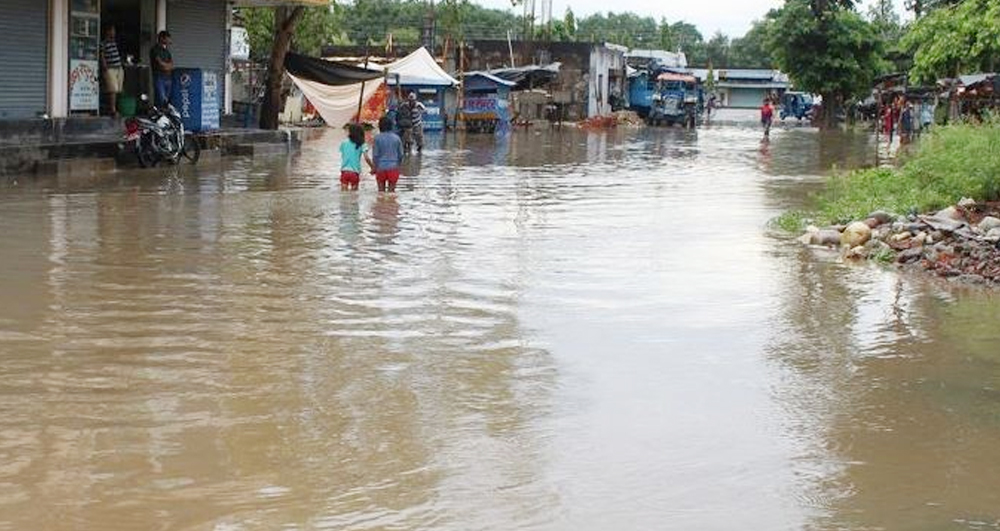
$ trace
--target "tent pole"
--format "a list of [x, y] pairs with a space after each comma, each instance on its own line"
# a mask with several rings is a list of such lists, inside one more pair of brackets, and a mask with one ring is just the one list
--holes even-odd
[[[359, 97], [358, 108], [356, 122], [360, 124], [362, 121], [362, 110], [364, 98], [365, 82], [363, 79], [361, 86], [361, 89]], [[366, 40], [365, 55], [364, 68], [367, 70], [369, 64], [370, 52], [369, 47], [370, 43], [370, 39]]]

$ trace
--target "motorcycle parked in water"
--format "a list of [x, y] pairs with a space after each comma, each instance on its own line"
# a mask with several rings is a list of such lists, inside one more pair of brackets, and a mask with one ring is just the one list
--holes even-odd
[[194, 164], [199, 160], [201, 148], [197, 140], [191, 133], [186, 133], [179, 113], [169, 102], [164, 110], [148, 102], [148, 97], [144, 94], [139, 97], [146, 108], [145, 116], [129, 117], [125, 122], [125, 145], [134, 150], [140, 166], [144, 168], [154, 166], [163, 159], [175, 165], [183, 158]]

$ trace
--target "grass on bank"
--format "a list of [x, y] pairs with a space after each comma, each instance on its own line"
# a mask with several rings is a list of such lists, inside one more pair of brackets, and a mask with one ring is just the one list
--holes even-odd
[[897, 168], [876, 168], [853, 171], [831, 177], [824, 190], [815, 196], [815, 210], [811, 212], [788, 212], [774, 221], [781, 230], [793, 231], [802, 229], [807, 220], [820, 225], [843, 223], [862, 219], [877, 210], [898, 214], [930, 212], [956, 203], [965, 196], [980, 201], [992, 201], [1000, 199], [1000, 119], [994, 119], [982, 124], [963, 124], [936, 128], [921, 138], [916, 151]]

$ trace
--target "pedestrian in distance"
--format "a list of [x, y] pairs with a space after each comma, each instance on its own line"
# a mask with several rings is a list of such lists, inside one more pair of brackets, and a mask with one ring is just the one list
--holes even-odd
[[150, 50], [150, 63], [153, 74], [155, 105], [165, 107], [170, 100], [172, 93], [172, 80], [174, 65], [172, 54], [169, 48], [172, 42], [170, 33], [164, 30], [159, 32], [157, 42]]
[[771, 127], [773, 123], [774, 111], [774, 107], [769, 98], [764, 98], [762, 106], [760, 110], [760, 118], [764, 131], [764, 137], [769, 138]]
[[116, 31], [114, 25], [106, 25], [104, 32], [104, 38], [100, 46], [100, 64], [103, 81], [103, 92], [107, 98], [107, 106], [110, 116], [117, 117], [117, 99], [123, 88], [124, 74], [123, 64], [116, 40]]
[[380, 133], [375, 136], [373, 149], [374, 171], [379, 191], [394, 192], [399, 176], [399, 168], [404, 155], [403, 143], [399, 136], [392, 130], [393, 126], [392, 120], [387, 116], [383, 116], [378, 123]]
[[374, 173], [375, 166], [368, 154], [368, 146], [365, 142], [365, 132], [363, 126], [358, 123], [351, 123], [348, 129], [348, 138], [343, 141], [339, 147], [341, 158], [341, 172], [340, 181], [342, 190], [358, 190], [362, 168], [362, 157]]
[[900, 139], [902, 143], [908, 143], [911, 139], [914, 129], [914, 108], [912, 102], [906, 102], [903, 107], [900, 116], [899, 125]]

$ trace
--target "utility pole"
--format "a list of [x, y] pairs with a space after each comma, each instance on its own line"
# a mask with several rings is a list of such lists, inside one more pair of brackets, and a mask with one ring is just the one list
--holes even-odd
[[428, 0], [428, 7], [425, 18], [422, 39], [423, 46], [427, 48], [430, 53], [434, 54], [436, 31], [436, 21], [434, 0]]

